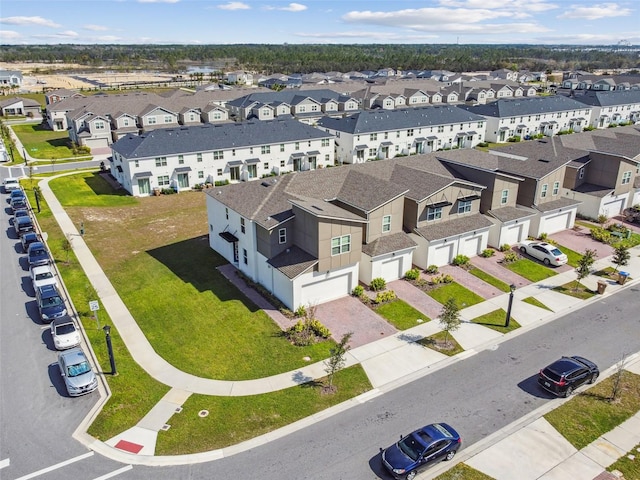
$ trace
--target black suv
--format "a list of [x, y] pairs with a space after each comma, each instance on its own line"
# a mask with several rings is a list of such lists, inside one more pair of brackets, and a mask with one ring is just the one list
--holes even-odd
[[593, 384], [599, 376], [599, 369], [594, 363], [582, 357], [578, 356], [568, 357], [564, 356], [543, 369], [539, 373], [538, 382], [543, 388], [552, 393], [559, 396], [567, 397], [571, 395], [575, 389], [585, 383]]

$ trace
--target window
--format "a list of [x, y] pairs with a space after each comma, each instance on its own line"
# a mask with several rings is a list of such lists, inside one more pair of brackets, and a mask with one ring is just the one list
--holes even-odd
[[471, 212], [471, 205], [473, 203], [469, 200], [459, 200], [458, 203], [458, 214], [468, 213]]
[[325, 154], [325, 163], [327, 163], [327, 165], [330, 161], [330, 156], [329, 154]]
[[622, 185], [629, 184], [631, 180], [632, 173], [631, 171], [627, 171], [623, 173], [622, 180]]
[[444, 127], [445, 126], [441, 125], [437, 127], [439, 128], [438, 129], [437, 132], [439, 133], [443, 133], [444, 131]]
[[174, 118], [170, 115], [165, 115], [164, 118], [164, 123], [169, 124], [167, 123], [172, 123], [173, 119]]
[[222, 119], [222, 115], [220, 111], [215, 111], [213, 114], [213, 118], [214, 120], [218, 120]]
[[156, 117], [151, 116], [153, 117], [148, 117], [148, 124], [151, 125], [156, 124], [157, 122], [157, 121]]
[[248, 175], [250, 179], [252, 178], [256, 178], [257, 176], [257, 167], [254, 163], [254, 165], [248, 165], [247, 168]]
[[554, 196], [558, 195], [559, 191], [559, 187], [560, 183], [557, 181], [553, 183], [552, 195]]
[[311, 147], [312, 145], [312, 143], [310, 139], [308, 142], [308, 147]]
[[264, 170], [268, 170], [269, 168], [269, 164], [270, 163], [267, 162], [263, 163], [263, 168]]
[[244, 235], [246, 229], [245, 226], [245, 220], [242, 216], [240, 219], [241, 231]]
[[134, 165], [136, 168], [139, 167], [139, 160], [136, 159], [134, 162]]
[[391, 216], [389, 215], [385, 215], [387, 216], [383, 216], [382, 223], [382, 232], [389, 232], [391, 229]]
[[373, 158], [377, 156], [377, 149], [373, 148], [370, 148], [369, 151], [369, 157]]
[[414, 135], [414, 128], [413, 130], [412, 128], [407, 130], [407, 137], [413, 137]]
[[225, 208], [225, 214], [227, 221], [229, 218], [229, 212], [228, 208]]
[[198, 178], [200, 179], [204, 179], [204, 171], [198, 171]]
[[278, 234], [279, 244], [285, 244], [286, 242], [286, 228], [282, 228], [278, 230]]
[[581, 179], [584, 177], [584, 168], [581, 168], [579, 171], [578, 178]]
[[280, 163], [280, 167], [283, 168], [286, 166], [286, 162], [285, 160], [281, 160]]
[[371, 133], [370, 136], [370, 140], [373, 141], [377, 140], [377, 133]]
[[348, 252], [350, 251], [351, 237], [350, 235], [343, 235], [345, 236], [335, 237], [331, 239], [331, 255], [333, 256]]
[[102, 121], [96, 121], [94, 125], [96, 130], [104, 130], [105, 128], [105, 123]]
[[224, 158], [224, 152], [222, 151], [214, 151], [213, 154], [213, 159], [216, 160], [223, 160]]
[[243, 249], [243, 258], [244, 264], [248, 264], [248, 254], [246, 249]]
[[218, 168], [217, 171], [217, 176], [221, 176], [223, 175], [223, 171], [222, 168]]
[[122, 121], [124, 127], [128, 127], [129, 125], [129, 120], [128, 118], [124, 118]]
[[431, 221], [442, 218], [442, 207], [436, 207], [434, 208], [428, 208], [427, 211], [427, 221]]
[[261, 154], [270, 154], [270, 145], [264, 145], [262, 146], [261, 147]]
[[202, 153], [197, 153], [197, 162], [202, 162]]
[[501, 199], [500, 203], [503, 205], [507, 204], [508, 202], [509, 191], [510, 190], [506, 189], [502, 191], [501, 195]]
[[168, 186], [169, 184], [169, 176], [165, 175], [166, 176], [158, 176], [158, 185], [161, 186]]
[[295, 142], [294, 146], [295, 150], [299, 150], [300, 146], [299, 142]]
[[321, 146], [324, 147], [329, 147], [330, 145], [330, 139], [322, 139], [321, 142]]
[[280, 144], [280, 152], [284, 152], [285, 150], [285, 146], [284, 144]]
[[543, 184], [541, 190], [541, 198], [545, 198], [547, 195], [548, 188], [548, 184]]
[[156, 167], [167, 166], [167, 161], [166, 157], [158, 157], [156, 158], [155, 159], [155, 165]]
[[184, 156], [182, 155], [178, 155], [178, 164], [184, 164]]
[[235, 156], [236, 154], [236, 153], [235, 149], [232, 149], [232, 156]]

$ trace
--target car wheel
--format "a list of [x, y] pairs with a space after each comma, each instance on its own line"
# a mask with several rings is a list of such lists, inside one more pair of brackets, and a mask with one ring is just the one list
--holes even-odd
[[417, 472], [415, 470], [411, 472], [405, 477], [406, 479], [407, 480], [413, 480], [416, 476]]
[[521, 245], [520, 250], [521, 252], [525, 254], [527, 253], [526, 251], [526, 247], [522, 246]]
[[550, 260], [547, 258], [546, 257], [543, 261], [543, 263], [547, 266], [551, 265], [550, 264]]
[[574, 387], [572, 386], [568, 386], [567, 390], [565, 391], [564, 396], [566, 398], [570, 396], [574, 391]]
[[448, 452], [445, 458], [445, 461], [449, 461], [453, 459], [456, 453], [457, 452], [453, 450]]
[[596, 372], [591, 375], [591, 376], [588, 383], [591, 384], [595, 383], [600, 373]]

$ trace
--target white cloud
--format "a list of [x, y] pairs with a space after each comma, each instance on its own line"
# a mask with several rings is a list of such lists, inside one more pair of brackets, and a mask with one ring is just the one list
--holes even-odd
[[181, 0], [136, 0], [140, 3], [177, 3]]
[[606, 18], [624, 16], [628, 16], [632, 14], [632, 9], [625, 8], [613, 3], [606, 3], [587, 7], [580, 5], [572, 5], [562, 14], [557, 17], [559, 18], [572, 19], [583, 19], [594, 20], [602, 18]]
[[42, 26], [56, 28], [61, 26], [50, 20], [37, 16], [32, 17], [20, 16], [15, 16], [13, 17], [6, 17], [0, 19], [0, 23], [4, 24], [26, 26]]
[[111, 43], [115, 43], [120, 41], [123, 40], [122, 37], [115, 36], [111, 35], [103, 35], [105, 36], [100, 36], [96, 37], [96, 41], [99, 42]]
[[444, 7], [456, 7], [474, 9], [493, 9], [508, 10], [524, 12], [540, 12], [549, 10], [559, 8], [559, 5], [543, 0], [439, 0], [439, 4]]
[[45, 38], [49, 39], [68, 40], [75, 40], [80, 36], [75, 31], [67, 30], [69, 31], [60, 32], [52, 34], [43, 34], [33, 35], [34, 38]]
[[107, 31], [108, 29], [107, 27], [99, 25], [92, 24], [88, 24], [83, 26], [84, 29], [92, 31]]
[[330, 43], [340, 43], [336, 39], [364, 39], [383, 42], [407, 42], [432, 41], [438, 38], [438, 35], [428, 34], [409, 35], [402, 33], [397, 33], [374, 31], [343, 31], [341, 32], [330, 32], [316, 33], [302, 32], [294, 33], [296, 37], [311, 38], [318, 40], [324, 40]]
[[21, 38], [21, 36], [18, 32], [7, 30], [0, 30], [0, 39], [5, 40], [15, 40], [19, 38]]
[[218, 5], [220, 6], [216, 7], [223, 10], [246, 10], [250, 9], [250, 6], [242, 2], [228, 2], [230, 3]]
[[295, 3], [291, 3], [286, 7], [282, 7], [278, 9], [280, 10], [294, 12], [298, 12], [306, 10], [307, 8], [306, 6], [301, 4]]

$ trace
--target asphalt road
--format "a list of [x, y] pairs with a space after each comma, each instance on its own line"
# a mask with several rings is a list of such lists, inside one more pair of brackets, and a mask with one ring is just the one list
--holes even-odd
[[535, 376], [540, 368], [563, 354], [578, 354], [594, 360], [603, 370], [620, 360], [622, 354], [640, 351], [640, 316], [637, 312], [639, 287], [634, 286], [500, 344], [493, 350], [485, 351], [297, 432], [249, 451], [208, 463], [171, 467], [148, 467], [123, 465], [92, 453], [70, 436], [97, 399], [94, 394], [74, 399], [65, 396], [61, 379], [54, 364], [56, 356], [47, 332], [37, 320], [37, 311], [24, 278], [28, 276], [16, 236], [9, 224], [9, 210], [3, 193], [3, 211], [0, 216], [5, 232], [0, 239], [0, 478], [10, 480], [31, 478], [44, 479], [197, 479], [258, 478], [262, 480], [303, 479], [324, 480], [389, 478], [381, 471], [379, 449], [393, 443], [399, 436], [425, 423], [444, 420], [457, 428], [463, 437], [463, 445], [471, 445], [547, 402], [555, 400], [536, 387]]

